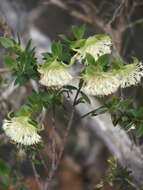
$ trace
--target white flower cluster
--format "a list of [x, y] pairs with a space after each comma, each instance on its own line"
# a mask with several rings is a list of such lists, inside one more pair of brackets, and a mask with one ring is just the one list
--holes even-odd
[[83, 90], [84, 92], [90, 95], [98, 96], [99, 95], [108, 95], [113, 93], [117, 91], [119, 87], [124, 88], [134, 85], [137, 85], [141, 80], [142, 75], [143, 77], [143, 63], [139, 62], [141, 63], [135, 63], [123, 66], [122, 69], [112, 71], [104, 72], [95, 72], [94, 75], [88, 76], [87, 78], [86, 74], [84, 79], [85, 83], [85, 86], [84, 84]]
[[43, 85], [49, 87], [56, 87], [61, 88], [63, 86], [68, 84], [72, 79], [72, 77], [68, 71], [69, 67], [62, 62], [60, 62], [55, 59], [54, 60], [46, 62], [45, 64], [44, 62], [44, 65], [40, 67], [38, 71], [39, 71], [40, 75], [40, 80], [39, 82]]
[[94, 57], [95, 61], [101, 56], [105, 54], [110, 54], [111, 52], [111, 47], [112, 43], [110, 38], [109, 37], [109, 36], [104, 35], [98, 39], [98, 37], [97, 39], [98, 35], [91, 37], [88, 38], [86, 44], [85, 42], [85, 46], [80, 49], [79, 51], [82, 55], [83, 53], [83, 56], [86, 56], [86, 53], [88, 53], [92, 55]]
[[37, 132], [37, 131], [36, 127], [29, 123], [29, 118], [25, 116], [21, 116], [19, 117], [15, 117], [10, 120], [4, 120], [3, 125], [3, 129], [8, 137], [12, 138], [10, 139], [18, 143], [20, 143], [24, 145], [32, 145], [40, 142], [41, 141], [41, 137], [40, 136]]
[[126, 65], [124, 67], [119, 73], [119, 77], [121, 82], [120, 86], [122, 87], [120, 88], [125, 88], [133, 85], [137, 85], [141, 80], [141, 78], [143, 75], [143, 63], [139, 62], [141, 63], [137, 63]]
[[77, 53], [72, 59], [72, 61], [73, 63], [75, 59], [76, 60], [81, 61], [84, 57], [85, 59], [86, 54], [88, 53], [92, 55], [94, 57], [95, 61], [101, 56], [105, 54], [109, 54], [111, 53], [111, 49], [112, 43], [110, 37], [106, 35], [94, 35], [96, 36], [89, 37], [85, 42], [84, 46], [80, 47], [82, 48], [76, 49], [74, 50], [78, 52]]
[[[53, 60], [55, 61], [48, 63], [50, 64], [46, 66], [42, 66], [39, 70], [40, 75], [41, 73], [40, 79], [40, 83], [45, 86], [52, 87], [61, 87], [68, 84], [72, 79], [72, 77], [67, 70], [67, 69], [64, 65], [63, 67], [63, 63], [59, 63], [57, 60]], [[84, 46], [77, 50], [77, 54], [74, 56], [73, 57], [73, 61], [75, 58], [80, 60], [81, 61], [86, 55], [86, 53], [90, 53], [95, 59], [96, 60], [102, 55], [106, 54], [111, 53], [111, 47], [112, 43], [110, 37], [106, 35], [94, 35], [96, 36], [89, 37], [86, 41], [84, 45]]]
[[67, 70], [63, 69], [50, 69], [48, 70], [49, 69], [45, 70], [41, 75], [41, 78], [39, 82], [43, 85], [45, 86], [52, 87], [61, 87], [68, 84], [72, 79], [72, 77], [68, 72]]
[[119, 87], [120, 83], [119, 78], [115, 76], [111, 74], [113, 73], [100, 72], [102, 73], [98, 73], [94, 76], [89, 77], [85, 77], [85, 86], [83, 87], [83, 91], [88, 94], [91, 95], [95, 96], [99, 96], [108, 95], [113, 93], [116, 92]]

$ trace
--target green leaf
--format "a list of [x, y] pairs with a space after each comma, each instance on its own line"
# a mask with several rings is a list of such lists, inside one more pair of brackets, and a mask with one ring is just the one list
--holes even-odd
[[137, 28], [143, 29], [143, 22], [139, 23], [136, 24], [132, 26], [137, 27], [139, 27]]
[[52, 45], [52, 49], [53, 55], [58, 57], [61, 58], [62, 56], [63, 48], [61, 42], [53, 42]]
[[18, 46], [22, 45], [21, 44], [21, 38], [19, 33], [17, 33], [17, 36]]
[[9, 39], [10, 38], [0, 37], [0, 42], [2, 45], [3, 46], [6, 48], [9, 48], [14, 46], [14, 44], [13, 40]]
[[81, 93], [83, 99], [84, 99], [86, 103], [91, 104], [91, 102], [87, 95], [81, 91], [80, 93]]
[[61, 34], [57, 36], [59, 36], [59, 37], [67, 42], [71, 42], [70, 41], [67, 36], [63, 35], [65, 34]]
[[4, 189], [8, 189], [8, 188], [10, 184], [10, 177], [7, 175], [1, 175], [0, 178], [0, 187], [1, 185]]
[[17, 77], [14, 84], [16, 85], [17, 84], [24, 85], [28, 80], [27, 76], [25, 75], [19, 75], [21, 76], [17, 76]]
[[98, 62], [95, 64], [99, 64], [98, 65], [103, 67], [109, 64], [109, 60], [108, 59], [109, 55], [105, 54], [107, 55], [104, 55], [100, 56], [96, 62]]
[[77, 105], [81, 103], [85, 103], [84, 99], [82, 98], [84, 97], [80, 97], [76, 102], [75, 105]]
[[74, 35], [76, 39], [81, 39], [84, 35], [86, 27], [85, 23], [84, 25], [80, 26], [82, 27], [72, 26], [72, 30]]
[[2, 175], [6, 174], [9, 175], [11, 171], [10, 166], [6, 163], [7, 162], [1, 159], [0, 160], [0, 174]]
[[24, 185], [21, 185], [17, 187], [16, 190], [29, 190], [29, 188]]
[[85, 69], [86, 74], [93, 75], [93, 77], [96, 71], [97, 71], [97, 67], [95, 65], [91, 64], [86, 66], [86, 71]]
[[137, 111], [133, 109], [129, 109], [125, 111], [125, 115], [129, 117], [138, 117], [137, 112]]
[[85, 43], [86, 40], [84, 39], [81, 39], [74, 41], [70, 44], [70, 48], [74, 50], [75, 49], [82, 47]]
[[78, 85], [79, 89], [80, 87], [80, 90], [83, 85], [84, 82], [81, 78]]
[[120, 104], [119, 103], [121, 100], [121, 98], [117, 96], [114, 96], [112, 97], [107, 101], [105, 103], [109, 108], [114, 105]]
[[113, 69], [119, 69], [123, 67], [124, 63], [121, 61], [116, 60], [110, 63], [112, 65]]
[[17, 66], [17, 62], [13, 57], [9, 56], [4, 56], [4, 60], [7, 65], [8, 66], [12, 68], [16, 68]]
[[137, 131], [137, 137], [142, 137], [143, 135], [143, 125], [142, 123]]
[[121, 120], [121, 116], [116, 114], [112, 114], [111, 117], [113, 125], [116, 126]]
[[0, 76], [0, 84], [1, 86], [4, 82], [4, 78], [3, 80], [2, 76]]
[[92, 111], [92, 116], [96, 116], [102, 114], [103, 114], [108, 111], [108, 108], [103, 106], [99, 108], [97, 108], [93, 113]]
[[16, 115], [19, 116], [30, 116], [31, 114], [31, 108], [27, 105], [23, 105], [21, 109], [18, 111]]
[[86, 58], [89, 65], [97, 65], [95, 60], [93, 56], [91, 54], [87, 53], [86, 54]]
[[33, 158], [32, 162], [37, 165], [41, 165], [42, 164], [40, 160], [34, 159]]
[[120, 108], [122, 112], [126, 111], [131, 104], [133, 103], [133, 99], [128, 99], [120, 103]]
[[38, 124], [36, 120], [29, 120], [28, 123], [36, 127], [37, 127]]
[[47, 52], [43, 52], [45, 53], [42, 53], [42, 57], [43, 56], [46, 61], [47, 59], [47, 61], [51, 59], [52, 56], [51, 53]]
[[30, 50], [31, 44], [32, 44], [32, 40], [29, 40], [26, 46], [25, 50], [28, 50], [26, 51]]
[[143, 117], [143, 107], [142, 107], [136, 111], [136, 117], [140, 118], [141, 120]]
[[64, 87], [70, 90], [77, 90], [77, 88], [71, 85], [67, 85]]

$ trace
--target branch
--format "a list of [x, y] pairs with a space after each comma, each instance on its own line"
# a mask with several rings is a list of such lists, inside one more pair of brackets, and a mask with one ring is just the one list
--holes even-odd
[[134, 27], [135, 25], [143, 23], [143, 18], [137, 20], [136, 21], [131, 23], [127, 25], [123, 28], [122, 32], [124, 32], [126, 29]]
[[32, 166], [32, 168], [35, 178], [37, 184], [40, 190], [44, 190], [43, 189], [42, 185], [39, 179], [40, 178], [38, 173], [37, 172], [37, 171], [33, 162], [31, 162]]
[[72, 106], [72, 110], [70, 118], [63, 138], [63, 145], [61, 149], [58, 157], [56, 161], [57, 161], [55, 164], [55, 158], [53, 158], [52, 162], [52, 166], [50, 171], [49, 174], [48, 179], [47, 177], [46, 182], [44, 186], [44, 190], [48, 190], [52, 180], [55, 175], [56, 170], [57, 172], [57, 168], [58, 168], [62, 157], [65, 149], [65, 147], [67, 143], [68, 138], [70, 130], [72, 126], [74, 118], [75, 108], [73, 107], [75, 107], [78, 96], [82, 87], [82, 84], [78, 89], [73, 102]]
[[[87, 116], [88, 116], [93, 113], [97, 111], [99, 108], [95, 108], [97, 109], [94, 109], [83, 115], [78, 119], [82, 119], [86, 117]], [[100, 106], [100, 108], [101, 108], [101, 107]]]
[[115, 10], [112, 17], [108, 23], [107, 25], [111, 25], [115, 20], [116, 18], [119, 14], [124, 4], [124, 0], [122, 0], [120, 4]]
[[49, 6], [50, 3], [66, 11], [72, 16], [84, 21], [85, 22], [92, 24], [91, 23], [91, 19], [87, 17], [89, 16], [86, 15], [82, 15], [84, 14], [77, 12], [79, 11], [73, 10], [71, 10], [71, 8], [67, 6], [68, 5], [60, 0], [49, 0], [48, 2], [44, 2], [44, 4], [48, 4]]

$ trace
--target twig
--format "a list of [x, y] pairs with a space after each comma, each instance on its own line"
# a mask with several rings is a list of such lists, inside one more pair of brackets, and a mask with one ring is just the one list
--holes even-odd
[[[82, 119], [91, 114], [100, 108], [94, 109], [91, 111], [81, 116], [79, 119]], [[100, 107], [101, 108], [101, 107]]]
[[[101, 107], [100, 107], [96, 109], [94, 109], [81, 116], [79, 119], [80, 120], [91, 114], [95, 112], [100, 108], [103, 108]], [[136, 121], [142, 123], [143, 123], [143, 120], [136, 118], [128, 118], [131, 120]]]
[[60, 161], [64, 151], [65, 146], [67, 142], [67, 137], [68, 139], [69, 132], [72, 126], [74, 117], [75, 110], [74, 107], [75, 107], [78, 96], [82, 87], [82, 84], [78, 89], [73, 102], [72, 106], [72, 110], [70, 119], [68, 123], [68, 125], [66, 131], [64, 135], [63, 142], [63, 147], [59, 155], [59, 161]]
[[123, 28], [122, 32], [124, 32], [126, 29], [131, 28], [138, 24], [143, 23], [143, 18], [137, 20], [136, 21], [131, 23], [127, 25]]
[[[55, 138], [53, 135], [52, 141], [52, 146], [51, 144], [52, 152], [52, 158], [51, 169], [50, 169], [48, 177], [46, 181], [47, 181], [47, 182], [44, 187], [44, 190], [45, 190], [49, 189], [49, 186], [53, 177], [55, 173], [57, 168], [56, 163], [57, 159], [56, 148]], [[52, 110], [52, 116], [53, 114], [52, 119], [52, 136], [54, 133], [56, 129], [55, 118], [55, 105], [53, 105]]]
[[114, 12], [112, 17], [108, 23], [107, 25], [110, 25], [114, 22], [120, 11], [123, 6], [124, 2], [124, 0], [120, 3], [120, 4], [115, 10], [115, 12]]
[[79, 11], [74, 10], [70, 10], [72, 9], [66, 5], [67, 4], [59, 0], [49, 0], [48, 2], [44, 2], [44, 4], [50, 3], [59, 7], [66, 11], [72, 16], [82, 20], [85, 22], [92, 24], [92, 22], [90, 18], [89, 19], [87, 15], [82, 15], [84, 14], [77, 12]]
[[12, 71], [8, 68], [0, 68], [0, 73], [7, 72], [9, 72]]
[[70, 119], [68, 123], [68, 125], [64, 136], [63, 143], [63, 147], [62, 147], [60, 152], [59, 155], [58, 159], [57, 160], [56, 164], [55, 165], [55, 160], [56, 159], [52, 160], [52, 165], [51, 169], [49, 173], [49, 175], [44, 186], [44, 190], [48, 190], [50, 185], [51, 181], [53, 178], [58, 167], [62, 157], [65, 147], [67, 140], [67, 138], [69, 134], [69, 132], [71, 128], [73, 122], [74, 114], [74, 109], [72, 109], [72, 111]]
[[60, 151], [56, 164], [55, 165], [55, 161], [53, 165], [52, 163], [52, 167], [51, 169], [48, 177], [44, 186], [44, 190], [48, 190], [49, 188], [49, 186], [53, 177], [54, 177], [56, 171], [59, 165], [64, 152], [65, 147], [68, 139], [69, 133], [73, 123], [75, 110], [74, 107], [75, 107], [78, 96], [82, 87], [82, 84], [78, 89], [73, 102], [72, 106], [72, 110], [71, 115], [69, 120], [68, 125], [63, 138], [63, 145]]
[[48, 171], [48, 166], [47, 166], [43, 157], [42, 153], [38, 150], [39, 155], [41, 162], [43, 165], [46, 171]]
[[55, 121], [56, 114], [55, 110], [56, 112], [56, 108], [55, 104], [53, 104], [52, 109], [52, 129], [55, 130], [56, 128], [56, 122]]
[[37, 184], [40, 190], [44, 190], [43, 189], [42, 185], [39, 179], [40, 178], [39, 174], [38, 174], [35, 166], [33, 162], [31, 162], [33, 171], [35, 178]]

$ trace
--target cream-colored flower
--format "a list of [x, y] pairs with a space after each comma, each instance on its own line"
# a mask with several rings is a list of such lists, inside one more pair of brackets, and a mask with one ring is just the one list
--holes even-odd
[[95, 76], [87, 76], [84, 78], [83, 76], [85, 83], [85, 84], [83, 88], [83, 90], [86, 94], [96, 96], [102, 96], [111, 94], [117, 91], [118, 87], [119, 89], [120, 82], [118, 78], [114, 73], [110, 72], [97, 72], [93, 75]]
[[64, 63], [56, 61], [58, 60], [53, 60], [53, 61], [45, 63], [42, 67], [38, 70], [41, 75], [40, 77], [40, 81], [39, 81], [42, 85], [50, 87], [61, 87], [68, 84], [72, 79], [72, 77], [68, 71], [69, 67], [65, 65], [64, 64]]
[[41, 137], [40, 136], [37, 132], [38, 131], [36, 127], [28, 122], [30, 121], [29, 117], [23, 116], [19, 116], [21, 117], [14, 117], [10, 120], [4, 120], [3, 125], [3, 129], [8, 137], [10, 137], [10, 139], [18, 143], [20, 143], [24, 145], [32, 145], [40, 142], [41, 141]]
[[72, 79], [72, 77], [68, 72], [67, 70], [61, 69], [49, 69], [51, 70], [47, 70], [42, 74], [41, 75], [40, 83], [45, 86], [51, 87], [54, 86], [61, 87], [68, 84]]
[[143, 63], [139, 62], [141, 63], [135, 63], [127, 65], [126, 65], [120, 70], [119, 71], [120, 84], [121, 88], [125, 88], [133, 85], [137, 85], [140, 82], [143, 75]]
[[105, 54], [109, 54], [111, 53], [111, 49], [112, 43], [110, 37], [106, 35], [94, 35], [96, 36], [92, 36], [88, 38], [85, 42], [85, 43], [82, 47], [78, 49], [73, 49], [78, 52], [77, 53], [75, 56], [74, 55], [71, 61], [73, 64], [74, 60], [82, 61], [81, 60], [85, 57], [87, 53], [91, 54], [94, 58], [96, 60], [101, 56]]

